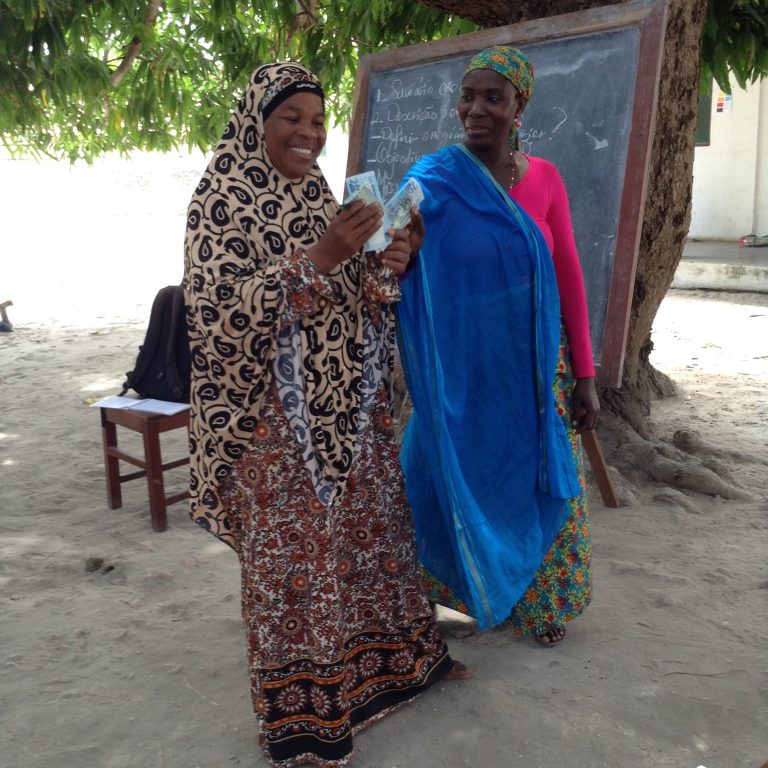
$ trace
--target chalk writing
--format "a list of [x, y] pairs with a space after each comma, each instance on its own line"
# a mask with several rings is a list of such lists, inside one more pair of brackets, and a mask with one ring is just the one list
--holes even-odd
[[460, 85], [460, 83], [452, 81], [446, 82], [441, 82], [438, 88], [438, 92], [440, 96], [444, 96], [457, 93]]
[[435, 92], [435, 86], [421, 77], [414, 83], [403, 85], [401, 78], [393, 78], [384, 86], [382, 94], [381, 89], [377, 89], [377, 98], [383, 101], [395, 101], [410, 98], [422, 98], [426, 96], [432, 96]]
[[561, 113], [562, 117], [555, 127], [551, 130], [553, 135], [567, 120], [567, 114], [562, 107], [554, 106], [552, 109]]
[[402, 124], [397, 124], [394, 129], [390, 126], [383, 126], [380, 133], [380, 138], [384, 141], [409, 144], [417, 142], [418, 138], [411, 133], [406, 133], [406, 132]]
[[394, 103], [387, 106], [384, 117], [387, 122], [412, 122], [417, 123], [421, 126], [425, 121], [436, 120], [439, 115], [432, 105], [427, 105], [423, 106], [419, 105], [410, 110], [404, 109], [398, 103]]

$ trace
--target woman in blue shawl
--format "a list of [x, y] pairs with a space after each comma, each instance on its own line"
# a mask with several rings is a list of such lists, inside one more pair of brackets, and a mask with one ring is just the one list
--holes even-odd
[[[553, 646], [565, 636], [564, 623], [584, 611], [591, 597], [587, 516], [579, 440], [571, 422], [572, 378], [552, 257], [540, 230], [506, 191], [514, 181], [518, 118], [533, 85], [532, 66], [519, 51], [498, 45], [475, 56], [467, 67], [457, 106], [466, 141], [421, 159], [409, 172], [426, 192], [420, 208], [426, 227], [426, 241], [410, 274], [402, 283], [403, 299], [398, 310], [402, 360], [414, 411], [403, 440], [402, 461], [430, 599], [474, 616], [482, 630], [510, 619], [517, 633], [533, 635], [542, 645]], [[592, 383], [588, 396], [577, 390], [579, 410], [586, 407], [586, 427], [592, 427], [598, 406]]]

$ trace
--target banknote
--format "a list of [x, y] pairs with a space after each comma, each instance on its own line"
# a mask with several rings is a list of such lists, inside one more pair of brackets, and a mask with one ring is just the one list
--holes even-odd
[[[347, 197], [342, 204], [345, 206], [357, 199], [363, 199], [366, 203], [377, 202], [384, 208], [383, 201], [374, 171], [369, 171], [346, 178]], [[386, 233], [388, 228], [386, 214], [381, 225], [371, 238], [364, 244], [364, 250], [379, 252], [385, 249], [391, 240]]]
[[409, 178], [400, 189], [384, 206], [385, 217], [389, 229], [404, 229], [411, 220], [411, 209], [418, 206], [424, 200], [424, 195], [420, 185], [415, 179]]
[[377, 201], [376, 192], [373, 186], [369, 183], [364, 183], [356, 188], [354, 192], [350, 193], [344, 200], [342, 206], [345, 208], [356, 200], [361, 200], [367, 204]]
[[357, 192], [359, 188], [366, 185], [373, 187], [379, 200], [381, 200], [381, 196], [375, 172], [368, 171], [352, 176], [346, 178], [345, 183], [348, 195], [352, 196]]

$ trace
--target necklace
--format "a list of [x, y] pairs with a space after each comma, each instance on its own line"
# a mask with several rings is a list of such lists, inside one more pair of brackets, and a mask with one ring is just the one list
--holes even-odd
[[498, 171], [493, 172], [495, 177], [500, 184], [504, 187], [504, 182], [508, 177], [508, 181], [504, 188], [508, 189], [515, 185], [517, 181], [517, 167], [514, 156], [514, 151], [510, 151], [508, 157], [508, 164], [506, 164]]
[[514, 152], [510, 151], [509, 155], [509, 159], [511, 166], [511, 171], [509, 183], [507, 186], [507, 188], [514, 186], [517, 180], [517, 168], [514, 157]]

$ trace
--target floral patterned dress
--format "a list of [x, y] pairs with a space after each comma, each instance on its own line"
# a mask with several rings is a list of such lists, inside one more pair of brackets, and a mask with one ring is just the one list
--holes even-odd
[[247, 454], [236, 464], [221, 493], [239, 522], [243, 614], [248, 636], [248, 656], [253, 704], [260, 722], [262, 743], [272, 761], [289, 766], [315, 761], [327, 766], [346, 764], [355, 731], [426, 688], [443, 674], [450, 662], [424, 596], [417, 566], [411, 520], [401, 484], [391, 483], [400, 470], [388, 400], [383, 388], [376, 399], [355, 467], [347, 482], [347, 490], [330, 511], [324, 509], [303, 469], [303, 461], [275, 392], [269, 393]]

